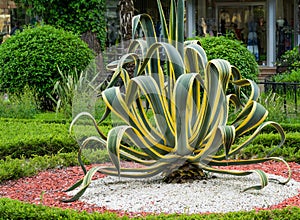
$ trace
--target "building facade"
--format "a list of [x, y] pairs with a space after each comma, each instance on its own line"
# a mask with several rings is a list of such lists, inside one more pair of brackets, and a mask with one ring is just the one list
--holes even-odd
[[296, 0], [263, 0], [259, 1], [241, 0], [237, 1], [227, 0], [186, 0], [187, 20], [187, 36], [199, 35], [203, 35], [207, 34], [215, 36], [224, 35], [230, 33], [234, 35], [237, 39], [242, 40], [249, 50], [253, 53], [260, 65], [274, 66], [276, 59], [282, 55], [286, 51], [291, 49], [295, 46], [299, 45], [299, 7], [300, 1]]
[[0, 0], [0, 35], [5, 35], [6, 33], [10, 33], [11, 29], [12, 14], [11, 13], [12, 9], [15, 9], [16, 7], [14, 1], [4, 0]]
[[[230, 34], [237, 39], [241, 40], [253, 54], [259, 64], [271, 67], [274, 66], [276, 59], [282, 55], [286, 51], [291, 49], [295, 46], [299, 45], [299, 10], [300, 0], [256, 0], [258, 1], [242, 0], [237, 1], [229, 0], [186, 0], [186, 37], [192, 37], [196, 35], [201, 36], [209, 35], [212, 36], [220, 36]], [[148, 13], [153, 17], [154, 22], [158, 22], [158, 18], [157, 4], [155, 0], [134, 0], [135, 13]], [[114, 0], [109, 3], [111, 5], [108, 9], [108, 15], [112, 15], [112, 10], [117, 15], [117, 8], [112, 5], [117, 5], [118, 0]], [[165, 13], [168, 13], [170, 0], [161, 0]], [[111, 17], [108, 21], [114, 21]]]

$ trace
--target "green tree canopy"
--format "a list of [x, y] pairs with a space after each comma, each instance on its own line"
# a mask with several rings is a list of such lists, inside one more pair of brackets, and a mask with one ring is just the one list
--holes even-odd
[[105, 20], [106, 2], [105, 0], [68, 0], [64, 1], [58, 0], [15, 0], [18, 6], [24, 8], [27, 14], [32, 17], [36, 16], [40, 16], [46, 24], [52, 25], [52, 26], [64, 28], [65, 30], [74, 32], [81, 35], [88, 32], [95, 33], [97, 37], [97, 39], [100, 43], [102, 48], [104, 47], [106, 38], [106, 24]]

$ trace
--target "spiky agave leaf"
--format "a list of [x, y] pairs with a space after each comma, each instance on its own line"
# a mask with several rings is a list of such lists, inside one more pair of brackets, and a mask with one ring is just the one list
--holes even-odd
[[[159, 0], [158, 3], [163, 33], [167, 39], [163, 42], [157, 42], [151, 17], [147, 15], [139, 15], [133, 19], [134, 34], [139, 23], [144, 31], [147, 40], [133, 40], [128, 53], [117, 62], [110, 66], [115, 71], [113, 81], [120, 75], [125, 85], [124, 95], [119, 88], [110, 83], [108, 88], [102, 92], [103, 99], [108, 109], [127, 125], [113, 127], [107, 137], [100, 131], [94, 118], [93, 123], [97, 128], [100, 138], [87, 138], [82, 147], [90, 141], [97, 141], [101, 144], [105, 143], [114, 166], [108, 167], [97, 167], [87, 171], [85, 177], [71, 188], [76, 188], [81, 184], [81, 190], [69, 201], [80, 198], [90, 183], [93, 175], [96, 172], [122, 177], [150, 177], [161, 173], [168, 174], [170, 171], [189, 164], [202, 170], [212, 172], [243, 176], [255, 173], [260, 177], [260, 184], [246, 188], [246, 190], [263, 188], [269, 183], [265, 172], [258, 170], [241, 171], [221, 169], [218, 166], [254, 164], [272, 160], [284, 162], [290, 174], [284, 184], [290, 179], [291, 171], [288, 165], [283, 159], [271, 157], [260, 158], [245, 160], [234, 159], [234, 155], [250, 143], [267, 126], [272, 126], [280, 133], [282, 140], [278, 147], [283, 145], [285, 138], [284, 132], [281, 126], [274, 122], [264, 122], [268, 114], [267, 110], [257, 101], [259, 96], [259, 88], [253, 81], [241, 78], [239, 71], [228, 62], [220, 59], [208, 61], [204, 51], [197, 41], [183, 42], [183, 1], [171, 0], [169, 28], [168, 28]], [[120, 164], [120, 157], [142, 164], [141, 168], [123, 168]], [[134, 78], [129, 79], [128, 74], [122, 66], [128, 62], [134, 62], [135, 66]], [[159, 50], [163, 50], [166, 55], [167, 71], [162, 70]], [[234, 106], [237, 114], [236, 119], [231, 122], [228, 121], [230, 103]], [[252, 131], [248, 139], [238, 146], [233, 147], [236, 139]], [[148, 101], [150, 110], [153, 114], [153, 118], [149, 117], [143, 105], [144, 100]], [[231, 84], [234, 89], [234, 93], [228, 95], [228, 89]], [[249, 95], [242, 93], [245, 88], [249, 90]], [[72, 126], [80, 115], [74, 119]], [[81, 113], [92, 117], [89, 113]], [[131, 145], [125, 144], [126, 140]]]
[[[164, 94], [152, 76], [138, 76], [129, 81], [126, 96], [122, 95], [119, 88], [113, 87], [104, 91], [102, 95], [105, 102], [112, 112], [125, 121], [127, 125], [113, 128], [109, 133], [106, 142], [107, 147], [115, 168], [99, 168], [98, 171], [111, 175], [131, 177], [148, 177], [163, 172], [176, 163], [178, 168], [187, 162], [196, 165], [200, 168], [208, 171], [226, 173], [236, 175], [248, 175], [256, 172], [261, 178], [261, 185], [247, 189], [258, 189], [264, 187], [267, 183], [265, 174], [260, 171], [235, 171], [221, 170], [211, 167], [217, 165], [228, 165], [233, 163], [226, 159], [248, 144], [266, 125], [274, 125], [283, 137], [282, 128], [272, 121], [259, 125], [266, 115], [266, 110], [254, 100], [256, 95], [250, 95], [244, 110], [240, 114], [234, 125], [227, 125], [228, 111], [227, 98], [225, 91], [230, 79], [231, 67], [227, 61], [221, 60], [213, 60], [208, 63], [204, 72], [205, 80], [197, 73], [182, 74], [176, 81], [171, 102], [173, 105], [169, 106]], [[137, 107], [140, 100], [139, 94], [143, 94], [149, 102], [156, 118], [154, 127], [150, 122], [142, 108]], [[232, 150], [231, 146], [237, 136], [257, 127], [259, 126], [253, 134], [244, 144]], [[146, 167], [134, 169], [121, 169], [120, 164], [120, 156], [142, 164]], [[236, 160], [234, 164], [244, 164], [262, 162], [275, 158], [264, 158], [253, 160]], [[132, 148], [122, 145], [122, 140], [125, 135], [141, 151], [137, 151]], [[225, 148], [224, 155], [214, 156], [220, 148]], [[235, 83], [239, 85], [254, 85], [244, 80], [244, 84]], [[92, 178], [92, 175], [87, 175], [87, 178]], [[197, 100], [202, 97], [202, 102]], [[86, 180], [86, 185], [91, 182]], [[256, 86], [252, 86], [253, 91]], [[255, 90], [250, 93], [255, 94]], [[199, 117], [194, 117], [195, 113]], [[83, 189], [87, 189], [84, 184]]]

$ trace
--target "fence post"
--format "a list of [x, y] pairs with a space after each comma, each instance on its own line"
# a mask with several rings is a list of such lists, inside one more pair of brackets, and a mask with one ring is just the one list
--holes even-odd
[[294, 92], [295, 98], [294, 96], [295, 108], [295, 113], [297, 116], [297, 84], [294, 84]]
[[[258, 84], [263, 84], [265, 89], [264, 93], [269, 92], [280, 94], [283, 99], [284, 111], [285, 114], [288, 115], [288, 101], [292, 101], [293, 100], [294, 104], [294, 108], [292, 114], [296, 114], [297, 117], [298, 113], [298, 98], [299, 92], [296, 91], [300, 89], [300, 83], [278, 82], [270, 82], [267, 81], [263, 82], [258, 82]], [[288, 99], [287, 100], [288, 91], [291, 97]], [[292, 97], [292, 95], [294, 95], [294, 100]], [[290, 103], [291, 107], [293, 104], [293, 103]], [[283, 86], [283, 88], [280, 88], [280, 86]]]
[[287, 111], [287, 103], [286, 99], [287, 93], [286, 87], [286, 83], [283, 83], [284, 97], [284, 109], [286, 116], [288, 112]]

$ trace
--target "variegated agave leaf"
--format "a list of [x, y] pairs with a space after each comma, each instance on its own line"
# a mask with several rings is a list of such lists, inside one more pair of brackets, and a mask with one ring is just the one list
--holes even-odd
[[[282, 162], [287, 166], [289, 173], [287, 180], [282, 183], [288, 182], [291, 176], [291, 171], [288, 165], [283, 159], [271, 157], [258, 158], [245, 160], [235, 159], [234, 155], [238, 153], [254, 139], [267, 126], [273, 126], [279, 133], [282, 139], [278, 146], [282, 146], [286, 137], [281, 126], [274, 122], [265, 122], [268, 112], [262, 105], [258, 103], [259, 89], [255, 82], [242, 78], [238, 70], [225, 60], [217, 59], [208, 61], [204, 50], [197, 41], [191, 41], [183, 42], [183, 0], [171, 0], [170, 19], [168, 27], [159, 0], [158, 0], [162, 29], [165, 38], [164, 42], [158, 42], [150, 15], [138, 15], [133, 20], [133, 35], [140, 26], [144, 32], [146, 39], [134, 39], [125, 55], [118, 61], [109, 66], [114, 72], [112, 82], [102, 93], [102, 97], [108, 109], [107, 113], [111, 113], [123, 121], [123, 125], [113, 127], [106, 137], [101, 131], [92, 115], [88, 113], [82, 113], [73, 120], [71, 127], [83, 114], [93, 121], [100, 137], [89, 137], [83, 143], [79, 152], [79, 160], [86, 176], [69, 190], [81, 186], [81, 190], [70, 201], [77, 199], [82, 195], [90, 183], [95, 172], [122, 177], [151, 177], [162, 173], [166, 175], [186, 164], [205, 171], [242, 176], [254, 173], [260, 177], [260, 184], [245, 189], [262, 189], [269, 183], [265, 172], [258, 170], [240, 171], [217, 168], [221, 166], [253, 164], [273, 160]], [[110, 167], [98, 167], [86, 171], [81, 159], [81, 150], [91, 141], [95, 141], [105, 145], [114, 166]], [[121, 166], [121, 158], [141, 164], [140, 168], [126, 168]], [[124, 65], [129, 62], [134, 64], [134, 77], [130, 78]], [[114, 86], [113, 82], [117, 77], [121, 77], [124, 83], [124, 94], [119, 87]], [[235, 145], [236, 140], [246, 134], [250, 134], [247, 139], [241, 145]], [[230, 105], [234, 106], [236, 116], [234, 120], [229, 121]], [[229, 86], [235, 89], [229, 94]], [[162, 53], [165, 58], [161, 59]], [[242, 92], [247, 89], [247, 93]]]

